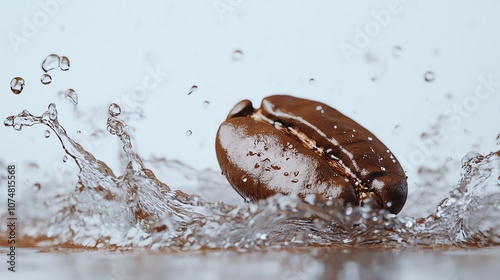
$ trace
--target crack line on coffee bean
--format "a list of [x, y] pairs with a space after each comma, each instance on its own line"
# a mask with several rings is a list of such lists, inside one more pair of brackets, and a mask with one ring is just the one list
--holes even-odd
[[[305, 133], [294, 127], [278, 121], [275, 121], [263, 115], [260, 109], [249, 116], [257, 122], [266, 122], [272, 125], [277, 129], [290, 136], [307, 148], [311, 150], [324, 159], [331, 168], [340, 175], [348, 179], [354, 186], [357, 199], [360, 204], [368, 197], [371, 196], [368, 194], [374, 195], [381, 200], [381, 198], [374, 192], [372, 192], [372, 188], [367, 187], [345, 164], [343, 161], [334, 155], [329, 153], [330, 148], [326, 149], [326, 153], [324, 147], [318, 147], [315, 140], [308, 137]], [[342, 149], [341, 145], [337, 143], [338, 147]]]

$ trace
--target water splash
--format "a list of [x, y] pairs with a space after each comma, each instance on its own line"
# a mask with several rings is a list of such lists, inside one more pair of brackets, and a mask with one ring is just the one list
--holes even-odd
[[[240, 206], [234, 206], [219, 202], [209, 202], [196, 195], [190, 195], [178, 190], [173, 190], [155, 177], [132, 147], [130, 135], [118, 112], [120, 107], [115, 103], [110, 106], [107, 128], [109, 132], [119, 138], [127, 163], [123, 175], [118, 176], [103, 162], [98, 160], [68, 136], [64, 128], [59, 124], [56, 106], [50, 103], [47, 111], [40, 116], [34, 116], [25, 110], [16, 116], [7, 117], [4, 124], [20, 131], [22, 127], [42, 124], [49, 127], [58, 137], [68, 157], [74, 160], [80, 170], [75, 190], [64, 195], [41, 196], [42, 190], [36, 192], [39, 205], [50, 200], [50, 206], [41, 213], [39, 209], [25, 215], [22, 238], [31, 240], [40, 246], [64, 245], [97, 248], [125, 248], [142, 247], [177, 251], [232, 248], [241, 251], [262, 248], [288, 248], [308, 246], [353, 247], [363, 246], [391, 248], [420, 246], [425, 247], [481, 247], [500, 243], [500, 151], [486, 155], [470, 154], [463, 161], [462, 178], [432, 214], [424, 218], [399, 217], [382, 210], [375, 210], [367, 206], [361, 207], [343, 206], [341, 201], [323, 201], [309, 195], [304, 201], [294, 196], [277, 195], [261, 201]], [[1, 218], [7, 214], [0, 211]]]
[[59, 68], [60, 64], [60, 57], [56, 54], [51, 54], [47, 56], [42, 63], [42, 70], [45, 72], [47, 72], [54, 69]]
[[191, 88], [189, 93], [187, 94], [190, 95], [195, 91], [198, 90], [198, 86], [197, 85], [193, 85]]
[[243, 57], [243, 52], [240, 50], [237, 50], [233, 51], [232, 55], [232, 59], [235, 61], [238, 61], [242, 59]]
[[12, 92], [17, 95], [21, 93], [23, 91], [25, 84], [25, 82], [23, 78], [19, 77], [15, 77], [11, 80], [10, 85], [10, 87]]
[[69, 58], [65, 56], [61, 56], [60, 59], [59, 68], [63, 71], [68, 71], [70, 68], [70, 62]]
[[40, 79], [40, 80], [43, 85], [47, 85], [51, 83], [52, 82], [52, 78], [49, 74], [45, 73], [44, 75], [43, 73]]
[[67, 99], [75, 106], [79, 105], [78, 104], [78, 96], [74, 89], [69, 88], [71, 89], [66, 90], [64, 94]]
[[435, 74], [431, 71], [427, 71], [424, 75], [424, 80], [427, 82], [433, 82], [435, 79]]

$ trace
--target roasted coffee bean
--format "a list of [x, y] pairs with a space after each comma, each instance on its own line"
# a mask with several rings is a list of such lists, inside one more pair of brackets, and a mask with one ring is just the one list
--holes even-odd
[[338, 111], [322, 103], [284, 95], [276, 95], [264, 98], [259, 109], [254, 109], [250, 100], [243, 100], [234, 107], [219, 128], [216, 139], [216, 149], [217, 157], [223, 173], [236, 191], [247, 201], [254, 201], [264, 199], [277, 193], [287, 194], [295, 193], [302, 197], [308, 194], [316, 194], [325, 199], [343, 199], [345, 203], [358, 204], [370, 203], [398, 214], [405, 203], [407, 195], [407, 183], [404, 171], [395, 157], [385, 145], [368, 130]]

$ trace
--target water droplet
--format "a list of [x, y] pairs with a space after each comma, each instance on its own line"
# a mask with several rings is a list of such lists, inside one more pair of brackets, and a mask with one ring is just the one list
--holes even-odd
[[300, 181], [298, 179], [294, 179], [290, 181], [293, 183], [297, 183]]
[[394, 128], [393, 133], [396, 135], [400, 135], [402, 130], [402, 129], [401, 125], [396, 125]]
[[232, 58], [234, 61], [238, 61], [242, 59], [243, 57], [243, 52], [240, 50], [235, 50], [232, 54]]
[[305, 189], [311, 189], [312, 186], [309, 184], [308, 183], [305, 187], [307, 188]]
[[57, 119], [58, 116], [56, 106], [54, 103], [50, 103], [48, 107], [49, 117], [49, 119], [53, 121]]
[[321, 111], [322, 110], [322, 106], [318, 105], [316, 108], [317, 111]]
[[314, 78], [310, 78], [309, 80], [309, 84], [314, 84], [315, 83], [315, 79]]
[[25, 82], [23, 78], [19, 77], [16, 77], [11, 80], [10, 87], [13, 93], [17, 95], [21, 93], [23, 91], [25, 84]]
[[332, 128], [337, 129], [337, 125], [333, 125], [335, 126]]
[[78, 102], [78, 97], [76, 93], [73, 89], [68, 89], [67, 91], [66, 89], [65, 96], [66, 98], [71, 101], [74, 106], [77, 106]]
[[373, 138], [372, 137], [368, 137], [369, 142], [370, 141], [373, 141]]
[[394, 45], [393, 51], [393, 55], [395, 58], [399, 58], [401, 56], [402, 48], [401, 46], [397, 45], [395, 47]]
[[192, 131], [191, 130], [187, 130], [186, 133], [187, 136], [191, 136], [192, 135]]
[[260, 166], [257, 162], [254, 166], [254, 168], [259, 168]]
[[64, 155], [63, 158], [63, 162], [67, 162], [68, 158], [67, 155]]
[[386, 171], [386, 168], [385, 167], [381, 167], [382, 172], [383, 171]]
[[474, 151], [470, 151], [462, 158], [461, 163], [463, 165], [467, 164], [470, 161], [474, 158], [480, 157], [482, 155], [479, 153]]
[[60, 62], [59, 67], [62, 71], [66, 71], [70, 69], [70, 61], [68, 57], [64, 56], [60, 57]]
[[193, 85], [191, 88], [189, 93], [187, 94], [190, 95], [199, 88], [198, 87], [197, 85]]
[[293, 172], [294, 176], [298, 176], [299, 175], [299, 171], [295, 171]]
[[284, 172], [284, 176], [289, 176], [289, 173], [288, 172]]
[[113, 103], [109, 105], [108, 111], [109, 115], [113, 117], [119, 116], [121, 113], [121, 108], [118, 104], [114, 103]]
[[49, 74], [45, 73], [41, 76], [40, 80], [43, 85], [47, 85], [51, 83], [52, 82], [52, 78]]
[[41, 184], [39, 183], [35, 183], [33, 186], [36, 191], [37, 191], [41, 189]]
[[46, 130], [44, 134], [45, 138], [49, 138], [51, 134], [49, 130]]
[[81, 130], [79, 130], [75, 133], [80, 134], [81, 134]]
[[245, 177], [243, 177], [242, 181], [245, 182], [247, 182], [248, 179]]
[[500, 134], [499, 134], [496, 139], [496, 145], [500, 145]]
[[425, 81], [430, 82], [434, 81], [435, 80], [435, 76], [433, 72], [429, 71], [427, 71], [424, 75], [424, 77]]
[[4, 121], [4, 125], [8, 127], [9, 126], [13, 126], [14, 124], [14, 116], [11, 116], [7, 117]]
[[44, 61], [42, 63], [42, 67], [43, 71], [47, 72], [54, 69], [59, 67], [60, 63], [60, 58], [58, 55], [54, 54], [50, 54], [50, 55], [46, 57]]
[[204, 109], [208, 108], [208, 107], [210, 104], [210, 102], [208, 101], [204, 101], [203, 103], [203, 107]]

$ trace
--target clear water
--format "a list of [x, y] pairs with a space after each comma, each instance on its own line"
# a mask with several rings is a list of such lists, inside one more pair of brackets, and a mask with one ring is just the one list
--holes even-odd
[[[110, 105], [107, 127], [109, 133], [118, 137], [122, 144], [122, 158], [126, 166], [119, 176], [104, 163], [97, 159], [69, 136], [59, 122], [56, 105], [50, 104], [47, 111], [38, 117], [25, 110], [17, 115], [7, 117], [4, 124], [17, 130], [34, 125], [46, 125], [58, 137], [68, 158], [76, 162], [79, 169], [76, 187], [51, 178], [36, 185], [22, 200], [32, 207], [22, 207], [23, 226], [18, 236], [27, 244], [42, 246], [61, 246], [114, 249], [145, 248], [149, 250], [184, 251], [197, 251], [203, 249], [233, 249], [239, 251], [268, 248], [289, 249], [322, 246], [331, 248], [364, 247], [394, 248], [435, 247], [443, 248], [492, 246], [500, 244], [500, 151], [484, 155], [469, 153], [462, 161], [462, 172], [460, 180], [454, 185], [442, 185], [450, 190], [446, 198], [437, 205], [431, 205], [434, 214], [422, 217], [396, 216], [384, 211], [373, 210], [367, 207], [342, 207], [339, 202], [332, 201], [325, 204], [315, 201], [314, 197], [309, 197], [304, 201], [292, 196], [277, 195], [266, 200], [239, 206], [205, 200], [195, 193], [187, 194], [159, 180], [135, 151], [131, 143], [131, 135], [118, 105]], [[200, 172], [175, 161], [158, 159], [147, 164], [176, 169], [186, 178], [195, 177], [206, 190], [229, 187], [217, 172], [208, 171]], [[424, 191], [414, 194], [413, 200], [427, 208], [426, 202], [434, 198], [432, 192]], [[431, 180], [444, 176], [446, 168], [435, 171], [422, 169], [420, 175]], [[71, 182], [75, 174], [58, 174], [63, 178], [63, 182]], [[0, 209], [0, 218], [6, 219], [6, 209]], [[1, 233], [8, 229], [2, 224]]]

